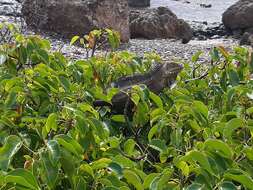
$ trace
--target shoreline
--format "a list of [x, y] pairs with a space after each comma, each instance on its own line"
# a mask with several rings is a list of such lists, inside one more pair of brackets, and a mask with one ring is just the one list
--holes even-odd
[[[157, 39], [153, 40], [141, 39], [130, 39], [129, 43], [121, 45], [120, 50], [127, 50], [137, 54], [141, 56], [145, 53], [150, 52], [155, 52], [160, 55], [164, 59], [178, 59], [182, 60], [191, 59], [191, 56], [199, 51], [203, 51], [203, 60], [208, 58], [209, 50], [215, 46], [219, 46], [220, 45], [231, 49], [232, 46], [238, 45], [238, 40], [232, 38], [225, 35], [216, 35], [211, 33], [212, 29], [218, 29], [214, 27], [220, 26], [220, 23], [209, 24], [204, 22], [192, 21], [188, 21], [193, 29], [196, 31], [195, 35], [199, 35], [193, 39], [187, 44], [182, 44], [181, 41], [176, 40], [172, 39]], [[80, 47], [76, 46], [70, 46], [69, 43], [70, 40], [60, 38], [60, 36], [56, 34], [47, 32], [35, 33], [25, 27], [24, 34], [35, 34], [47, 39], [51, 42], [52, 51], [59, 49], [61, 49], [63, 54], [68, 57], [76, 59], [83, 59], [86, 57], [86, 53], [84, 49]], [[7, 21], [12, 23], [16, 21], [20, 20], [20, 17], [6, 16], [0, 15], [0, 22]], [[210, 35], [210, 37], [201, 37], [202, 34]], [[104, 51], [98, 51], [98, 54], [102, 52]], [[200, 31], [204, 34], [198, 33]]]

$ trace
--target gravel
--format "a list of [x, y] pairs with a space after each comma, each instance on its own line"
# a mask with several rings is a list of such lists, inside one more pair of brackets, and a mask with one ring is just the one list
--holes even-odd
[[[196, 52], [200, 51], [204, 52], [202, 57], [203, 61], [209, 58], [208, 53], [213, 47], [218, 46], [223, 46], [228, 49], [230, 49], [238, 44], [238, 42], [231, 38], [227, 38], [223, 37], [218, 39], [198, 40], [193, 40], [186, 44], [182, 44], [181, 41], [166, 39], [149, 40], [141, 39], [131, 39], [129, 43], [121, 46], [120, 50], [128, 50], [133, 52], [141, 56], [147, 52], [155, 52], [159, 54], [163, 59], [167, 59], [174, 60], [174, 59], [181, 60], [187, 60], [191, 58]], [[84, 49], [80, 47], [74, 46], [69, 46], [69, 41], [59, 38], [59, 36], [51, 33], [39, 33], [42, 37], [47, 39], [51, 42], [52, 50], [60, 50], [65, 56], [76, 59], [82, 59], [86, 58], [86, 53]], [[13, 0], [0, 0], [0, 22], [7, 21], [14, 23], [16, 22], [20, 23], [20, 17], [17, 17], [18, 13], [14, 18], [15, 13], [20, 12], [20, 7], [16, 8], [17, 7]], [[10, 13], [4, 16], [1, 16], [1, 8], [6, 7], [9, 3], [13, 4]], [[24, 27], [25, 30], [23, 32], [26, 34], [33, 34], [35, 33], [29, 30]], [[98, 51], [98, 53], [105, 53], [102, 51]], [[14, 11], [15, 9], [19, 11]]]

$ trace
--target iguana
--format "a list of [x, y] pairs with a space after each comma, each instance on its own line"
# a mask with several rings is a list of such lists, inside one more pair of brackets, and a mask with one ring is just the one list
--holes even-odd
[[127, 76], [119, 78], [117, 81], [112, 83], [111, 86], [115, 88], [119, 88], [120, 92], [114, 95], [110, 103], [100, 100], [96, 100], [93, 104], [95, 107], [110, 106], [114, 112], [123, 114], [126, 107], [127, 105], [127, 109], [130, 110], [134, 105], [132, 101], [130, 99], [128, 95], [129, 90], [134, 86], [143, 84], [147, 86], [149, 90], [156, 94], [159, 94], [163, 89], [167, 87], [171, 87], [172, 85], [175, 81], [177, 76], [182, 69], [182, 65], [170, 62], [169, 62], [162, 64], [156, 63], [154, 67], [148, 72], [144, 74], [136, 74], [131, 76]]

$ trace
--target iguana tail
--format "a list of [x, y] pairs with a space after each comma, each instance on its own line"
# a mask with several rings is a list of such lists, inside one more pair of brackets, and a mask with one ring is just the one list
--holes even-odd
[[97, 100], [93, 102], [93, 106], [96, 107], [110, 106], [110, 107], [113, 105], [105, 101], [101, 100]]

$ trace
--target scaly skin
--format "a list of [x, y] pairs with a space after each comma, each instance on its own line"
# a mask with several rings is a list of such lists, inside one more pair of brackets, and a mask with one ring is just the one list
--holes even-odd
[[154, 68], [151, 69], [148, 73], [142, 74], [138, 74], [130, 76], [123, 77], [118, 79], [119, 80], [113, 83], [112, 82], [112, 87], [118, 88], [121, 90], [115, 95], [114, 95], [111, 101], [112, 102], [111, 104], [107, 102], [98, 100], [93, 103], [95, 107], [102, 106], [110, 106], [112, 107], [112, 111], [118, 113], [123, 113], [126, 106], [127, 101], [129, 104], [127, 109], [130, 110], [134, 105], [132, 101], [128, 101], [129, 98], [127, 94], [133, 86], [138, 85], [146, 85], [149, 89], [151, 91], [156, 94], [159, 94], [164, 88], [169, 87], [175, 82], [177, 76], [182, 69], [183, 68], [181, 65], [173, 63], [167, 63], [169, 62], [162, 64], [156, 64]]

